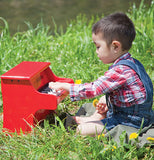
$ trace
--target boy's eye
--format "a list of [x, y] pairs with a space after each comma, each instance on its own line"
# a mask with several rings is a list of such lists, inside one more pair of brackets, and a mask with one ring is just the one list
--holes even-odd
[[99, 47], [101, 46], [96, 46], [97, 49], [101, 48]]

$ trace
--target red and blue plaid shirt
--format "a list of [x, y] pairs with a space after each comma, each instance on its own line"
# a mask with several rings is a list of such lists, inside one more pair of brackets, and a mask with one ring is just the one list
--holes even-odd
[[78, 84], [72, 84], [71, 86], [70, 93], [70, 97], [72, 101], [77, 101], [79, 100], [92, 98], [102, 94], [110, 93], [110, 100], [112, 104], [117, 106], [120, 107], [127, 107], [131, 106], [135, 104], [140, 104], [144, 102], [146, 98], [146, 92], [142, 82], [134, 70], [133, 70], [129, 67], [125, 65], [121, 65], [113, 66], [113, 65], [118, 63], [120, 60], [124, 59], [128, 59], [132, 61], [134, 61], [130, 53], [126, 53], [115, 61], [108, 71], [105, 72], [104, 76], [99, 77], [96, 81], [90, 83]]

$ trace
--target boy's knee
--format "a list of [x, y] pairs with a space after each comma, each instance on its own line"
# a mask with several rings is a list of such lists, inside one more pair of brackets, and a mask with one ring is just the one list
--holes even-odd
[[76, 133], [82, 135], [88, 135], [86, 125], [84, 124], [79, 124], [76, 129]]

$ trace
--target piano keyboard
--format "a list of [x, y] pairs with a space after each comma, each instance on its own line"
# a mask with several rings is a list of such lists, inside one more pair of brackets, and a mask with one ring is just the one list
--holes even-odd
[[63, 90], [56, 91], [55, 89], [52, 89], [48, 87], [48, 84], [44, 85], [46, 86], [42, 86], [44, 87], [40, 89], [39, 92], [48, 94], [57, 96], [61, 96], [63, 91]]

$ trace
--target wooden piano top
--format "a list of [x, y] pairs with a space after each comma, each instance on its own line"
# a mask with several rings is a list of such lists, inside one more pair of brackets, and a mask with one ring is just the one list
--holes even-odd
[[22, 62], [7, 72], [2, 75], [1, 78], [2, 79], [9, 79], [28, 80], [32, 78], [32, 77], [46, 69], [50, 64], [50, 62], [36, 62], [24, 61]]
[[1, 78], [3, 82], [4, 83], [10, 85], [29, 85], [33, 86], [36, 90], [38, 90], [43, 87], [47, 84], [52, 81], [53, 82], [57, 81], [61, 82], [74, 83], [74, 82], [72, 79], [68, 78], [64, 78], [56, 76], [49, 67], [50, 63], [51, 62], [36, 62], [24, 61], [19, 64], [2, 75], [1, 74]]

